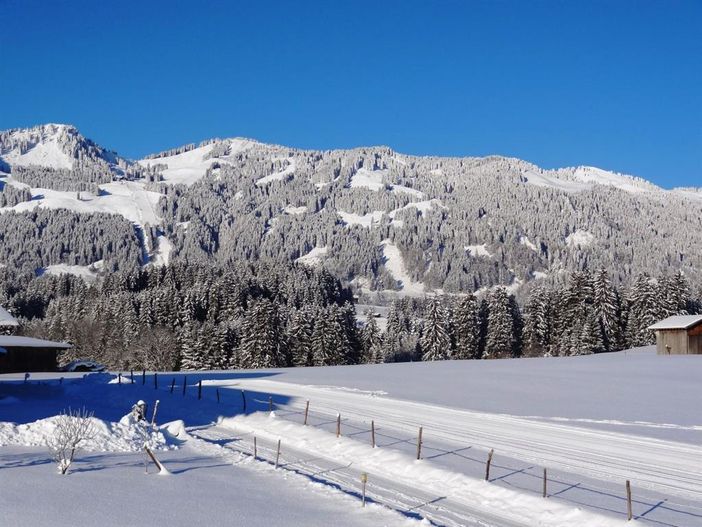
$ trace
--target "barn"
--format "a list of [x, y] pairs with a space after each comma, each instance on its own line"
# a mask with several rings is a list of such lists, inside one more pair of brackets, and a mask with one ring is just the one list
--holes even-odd
[[71, 344], [55, 342], [28, 337], [0, 335], [0, 373], [34, 372], [45, 371], [57, 371], [57, 356], [59, 351], [71, 348]]
[[662, 355], [679, 354], [702, 354], [702, 315], [685, 315], [681, 316], [673, 316], [663, 320], [647, 328], [656, 332], [657, 353]]

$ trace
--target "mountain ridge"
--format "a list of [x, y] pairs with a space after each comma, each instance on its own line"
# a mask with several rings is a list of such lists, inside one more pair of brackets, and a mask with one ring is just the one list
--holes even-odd
[[[137, 160], [128, 160], [82, 136], [75, 126], [51, 124], [0, 132], [0, 160], [9, 168], [0, 177], [6, 195], [0, 212], [26, 213], [42, 209], [68, 209], [80, 214], [118, 214], [136, 227], [143, 255], [139, 264], [164, 264], [172, 258], [210, 258], [226, 262], [234, 260], [280, 260], [327, 267], [363, 293], [387, 290], [416, 295], [425, 292], [477, 291], [499, 284], [518, 289], [538, 280], [560, 280], [561, 272], [613, 265], [616, 282], [628, 281], [639, 271], [658, 273], [680, 269], [696, 278], [701, 273], [702, 257], [694, 244], [701, 243], [702, 189], [663, 189], [644, 179], [585, 166], [547, 170], [517, 158], [498, 156], [476, 157], [411, 156], [382, 146], [329, 150], [303, 150], [244, 138], [212, 139], [159, 152]], [[95, 261], [55, 255], [42, 260], [42, 265], [94, 265]]]
[[[173, 156], [175, 152], [183, 153], [210, 145], [221, 143], [243, 142], [271, 148], [286, 149], [309, 153], [314, 152], [336, 153], [349, 152], [359, 150], [385, 150], [390, 151], [396, 155], [408, 158], [448, 160], [485, 160], [498, 159], [526, 163], [539, 170], [551, 173], [573, 173], [575, 179], [586, 180], [588, 172], [603, 175], [614, 179], [619, 178], [630, 180], [634, 183], [650, 186], [652, 190], [672, 191], [697, 191], [702, 192], [702, 187], [686, 186], [666, 188], [642, 177], [588, 165], [577, 165], [548, 169], [526, 160], [513, 156], [498, 154], [490, 154], [483, 156], [458, 156], [420, 155], [400, 152], [387, 145], [365, 145], [348, 148], [318, 149], [299, 148], [275, 143], [266, 143], [254, 138], [239, 136], [222, 138], [216, 137], [205, 139], [197, 143], [188, 143], [146, 155], [140, 158], [132, 158], [119, 155], [116, 150], [111, 150], [82, 135], [77, 126], [67, 123], [46, 123], [27, 127], [18, 127], [0, 131], [0, 135], [7, 134], [38, 131], [54, 129], [77, 136], [84, 141], [113, 156], [116, 165], [118, 160], [124, 163], [135, 164], [142, 162], [155, 161], [160, 158]], [[604, 179], [598, 179], [594, 177], [592, 183], [606, 184]], [[0, 152], [0, 160], [6, 154]]]

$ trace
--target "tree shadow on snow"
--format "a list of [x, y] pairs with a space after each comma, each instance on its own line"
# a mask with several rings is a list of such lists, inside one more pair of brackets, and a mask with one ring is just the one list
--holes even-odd
[[[237, 379], [267, 377], [277, 374], [273, 372], [233, 372], [187, 372], [134, 374], [133, 381], [130, 374], [122, 375], [122, 384], [117, 383], [117, 374], [97, 373], [80, 378], [61, 379], [58, 372], [56, 379], [37, 381], [0, 381], [0, 401], [6, 399], [6, 404], [0, 404], [0, 420], [21, 424], [29, 423], [56, 415], [68, 408], [84, 408], [93, 412], [95, 417], [107, 421], [117, 422], [131, 410], [132, 405], [141, 399], [148, 403], [147, 418], [151, 419], [156, 399], [159, 403], [156, 419], [157, 423], [183, 420], [187, 426], [204, 426], [217, 421], [219, 417], [227, 417], [239, 414], [268, 410], [270, 396], [274, 406], [289, 404], [290, 397], [254, 391], [243, 391], [235, 385]], [[211, 385], [210, 381], [229, 381], [226, 386]]]

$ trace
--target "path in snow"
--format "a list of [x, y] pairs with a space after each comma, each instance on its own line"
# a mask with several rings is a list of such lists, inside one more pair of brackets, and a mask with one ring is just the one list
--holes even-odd
[[[290, 399], [290, 418], [300, 420], [300, 410], [306, 400], [310, 400], [316, 414], [326, 419], [327, 426], [334, 422], [338, 411], [344, 418], [345, 426], [356, 427], [359, 438], [367, 434], [371, 418], [396, 440], [384, 446], [412, 448], [418, 425], [424, 426], [425, 437], [435, 446], [440, 445], [436, 461], [441, 462], [441, 452], [450, 453], [479, 448], [484, 453], [472, 454], [483, 461], [485, 451], [494, 448], [500, 455], [522, 462], [522, 468], [515, 468], [515, 473], [528, 472], [537, 473], [544, 466], [560, 475], [577, 474], [601, 483], [586, 485], [589, 498], [576, 498], [590, 500], [597, 494], [609, 495], [615, 503], [619, 503], [624, 480], [630, 479], [642, 500], [637, 514], [644, 514], [658, 503], [667, 502], [667, 511], [658, 511], [676, 519], [666, 525], [690, 526], [694, 524], [702, 525], [702, 511], [690, 504], [702, 502], [702, 449], [697, 446], [605, 431], [584, 429], [558, 423], [550, 423], [510, 416], [474, 412], [337, 390], [331, 391], [314, 387], [247, 378], [230, 384], [260, 393], [281, 394]], [[615, 509], [609, 509], [613, 514], [623, 510], [620, 505]], [[605, 498], [595, 497], [595, 507]], [[523, 474], [527, 477], [539, 479], [533, 474]], [[575, 482], [574, 487], [582, 486], [583, 482]], [[582, 505], [593, 506], [586, 501]]]

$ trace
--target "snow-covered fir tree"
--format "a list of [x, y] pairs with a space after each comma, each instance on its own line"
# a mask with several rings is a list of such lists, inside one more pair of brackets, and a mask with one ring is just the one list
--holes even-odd
[[488, 311], [487, 320], [487, 336], [483, 358], [487, 359], [512, 357], [518, 355], [518, 330], [515, 318], [514, 305], [504, 287], [497, 287], [488, 295], [487, 306]]
[[475, 296], [471, 294], [460, 299], [455, 306], [453, 314], [453, 329], [455, 344], [455, 351], [452, 358], [459, 359], [475, 359], [480, 358], [480, 333], [479, 304]]
[[451, 340], [448, 328], [448, 314], [444, 308], [442, 300], [437, 297], [429, 301], [424, 319], [423, 332], [420, 339], [420, 345], [422, 353], [422, 360], [427, 361], [444, 360], [451, 357]]
[[365, 324], [362, 331], [361, 338], [363, 353], [362, 362], [371, 364], [376, 363], [383, 362], [383, 341], [381, 332], [376, 321], [375, 315], [371, 309], [366, 312]]

